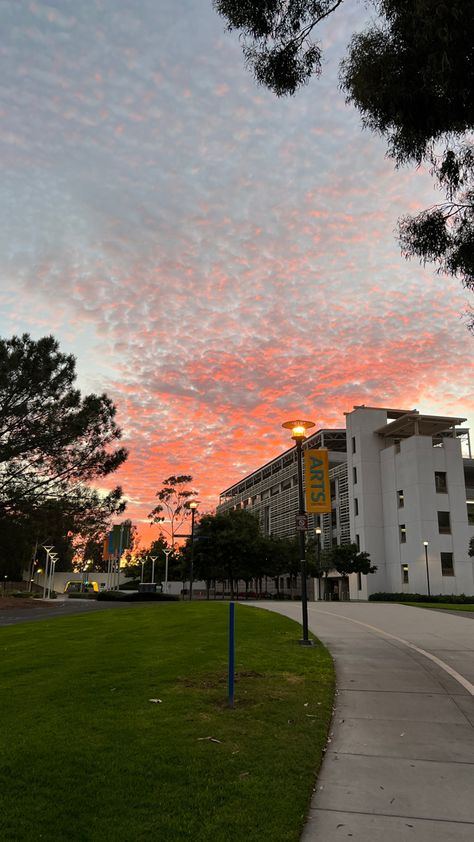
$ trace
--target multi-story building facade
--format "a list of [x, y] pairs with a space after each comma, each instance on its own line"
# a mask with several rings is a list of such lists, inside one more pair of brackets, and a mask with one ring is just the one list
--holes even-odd
[[[346, 414], [346, 429], [322, 429], [307, 438], [303, 447], [329, 449], [332, 512], [321, 516], [308, 516], [309, 534], [321, 526], [321, 548], [352, 542], [368, 553], [379, 570], [368, 576], [351, 576], [349, 583], [334, 572], [329, 576], [328, 592], [341, 598], [365, 599], [375, 591], [434, 593], [474, 593], [473, 561], [468, 554], [469, 541], [474, 531], [474, 461], [471, 456], [469, 430], [460, 426], [466, 419], [423, 415], [418, 412], [361, 406]], [[221, 493], [219, 511], [240, 507], [249, 509], [259, 516], [262, 532], [284, 538], [295, 534], [295, 517], [298, 507], [296, 450], [294, 446]]]

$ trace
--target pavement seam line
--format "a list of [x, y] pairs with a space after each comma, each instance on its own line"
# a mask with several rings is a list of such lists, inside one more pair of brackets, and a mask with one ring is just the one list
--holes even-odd
[[450, 675], [474, 697], [474, 685], [446, 663], [434, 655], [418, 647], [406, 640], [383, 630], [370, 624], [362, 622], [338, 613], [323, 611], [316, 612], [322, 614], [335, 618], [341, 618], [369, 629], [383, 636], [401, 643], [429, 659]]

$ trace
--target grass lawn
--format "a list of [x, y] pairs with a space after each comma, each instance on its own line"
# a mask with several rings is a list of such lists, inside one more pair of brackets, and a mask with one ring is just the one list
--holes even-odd
[[455, 611], [468, 611], [474, 613], [474, 604], [439, 603], [417, 602], [404, 602], [399, 604], [408, 605], [415, 607], [446, 610]]
[[334, 689], [333, 662], [323, 646], [300, 647], [300, 628], [287, 618], [264, 610], [236, 605], [236, 677], [234, 710], [227, 707], [227, 639], [228, 605], [219, 603], [163, 603], [11, 626], [1, 629], [0, 836], [3, 842], [62, 842], [116, 842], [193, 840], [197, 842], [286, 842], [299, 840], [330, 723]]

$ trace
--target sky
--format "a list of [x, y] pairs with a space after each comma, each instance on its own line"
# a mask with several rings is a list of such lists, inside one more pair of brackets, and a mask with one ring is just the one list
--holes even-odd
[[36, 338], [53, 333], [63, 351], [77, 356], [78, 386], [85, 392], [106, 392], [113, 398], [130, 459], [108, 484], [121, 483], [129, 502], [127, 515], [140, 525], [144, 544], [153, 533], [146, 520], [161, 482], [171, 474], [190, 474], [205, 511], [217, 506], [219, 492], [291, 445], [281, 423], [300, 415], [320, 426], [344, 426], [344, 414], [357, 404], [413, 409], [474, 419], [472, 338], [462, 317], [469, 300], [459, 282], [402, 258], [395, 237], [398, 216], [425, 208], [440, 199], [428, 173], [412, 168], [395, 170], [382, 139], [362, 130], [358, 113], [346, 104], [338, 85], [338, 66], [352, 33], [362, 29], [370, 11], [364, 2], [348, 2], [322, 29], [323, 74], [291, 98], [280, 99], [256, 84], [244, 63], [237, 34], [228, 32], [208, 0], [32, 0], [0, 0], [0, 157], [0, 334], [5, 337], [25, 332]]

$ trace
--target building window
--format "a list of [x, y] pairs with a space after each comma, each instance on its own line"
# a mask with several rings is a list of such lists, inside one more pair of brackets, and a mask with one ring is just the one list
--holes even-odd
[[447, 476], [446, 472], [439, 471], [434, 473], [435, 479], [435, 487], [437, 493], [447, 493]]
[[404, 494], [403, 490], [398, 490], [397, 492], [398, 504], [398, 508], [403, 508], [404, 506]]
[[291, 478], [290, 478], [283, 480], [281, 484], [281, 490], [283, 491], [290, 488], [291, 486]]
[[353, 483], [356, 484], [357, 484], [357, 468], [355, 467], [353, 467]]
[[356, 535], [356, 540], [357, 550], [360, 551], [360, 537], [357, 533]]
[[468, 524], [472, 526], [473, 524], [474, 526], [474, 501], [467, 501], [467, 510]]
[[406, 528], [405, 524], [400, 524], [399, 529], [400, 543], [406, 543]]
[[265, 535], [269, 535], [270, 533], [270, 508], [269, 506], [265, 506], [263, 512], [263, 530]]
[[357, 578], [358, 591], [361, 591], [362, 589], [362, 574], [359, 572], [358, 571]]
[[279, 486], [277, 485], [276, 485], [271, 488], [271, 496], [274, 496], [278, 494], [280, 490]]
[[443, 576], [454, 576], [453, 553], [449, 552], [441, 552], [440, 556], [441, 558], [441, 570]]
[[352, 437], [352, 453], [355, 454], [356, 452], [356, 441], [355, 437]]
[[451, 534], [450, 515], [450, 511], [438, 511], [438, 525], [440, 534]]
[[402, 584], [408, 584], [409, 582], [408, 566], [407, 564], [403, 564], [401, 565], [402, 577]]
[[336, 509], [332, 509], [331, 514], [331, 525], [332, 529], [338, 528], [337, 527], [337, 514]]
[[331, 480], [330, 483], [330, 494], [331, 500], [335, 498], [336, 496], [336, 482], [335, 480]]
[[359, 511], [358, 498], [354, 498], [354, 513], [356, 517], [359, 513]]

